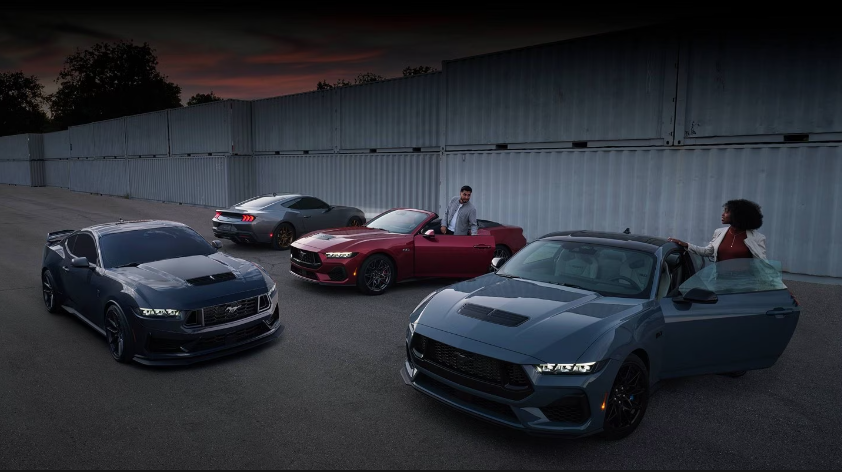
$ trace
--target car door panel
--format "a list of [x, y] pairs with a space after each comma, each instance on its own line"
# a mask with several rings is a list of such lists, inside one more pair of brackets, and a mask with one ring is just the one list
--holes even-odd
[[[664, 319], [664, 377], [717, 373], [741, 370], [759, 369], [771, 367], [785, 350], [797, 325], [801, 309], [781, 281], [771, 283], [767, 280], [752, 281], [752, 276], [747, 276], [730, 283], [725, 276], [712, 283], [709, 279], [705, 285], [718, 295], [715, 303], [687, 303], [682, 297], [661, 299], [660, 304]], [[725, 262], [709, 265], [688, 280], [680, 288], [682, 295], [688, 294], [691, 288], [698, 287], [701, 279], [707, 278]], [[760, 259], [749, 263], [753, 265], [764, 264]]]
[[487, 272], [494, 255], [495, 245], [495, 237], [488, 235], [466, 236], [446, 235], [437, 234], [430, 238], [420, 235], [415, 236], [415, 258], [416, 276], [433, 277], [475, 277]]

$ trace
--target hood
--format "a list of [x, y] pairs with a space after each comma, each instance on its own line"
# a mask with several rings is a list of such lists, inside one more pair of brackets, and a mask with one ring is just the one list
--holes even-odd
[[411, 238], [410, 235], [390, 233], [383, 230], [364, 227], [357, 227], [355, 228], [345, 228], [320, 231], [306, 234], [294, 242], [292, 246], [312, 251], [318, 252], [330, 249], [335, 250], [344, 250], [353, 248], [357, 244], [370, 241], [381, 240], [404, 239]]
[[527, 280], [505, 278], [492, 273], [447, 287], [432, 297], [420, 313], [415, 312], [418, 324], [423, 325], [548, 362], [571, 362], [579, 358], [600, 335], [622, 318], [640, 311], [643, 300], [604, 297], [594, 292]]
[[253, 263], [221, 253], [216, 253], [206, 256], [192, 256], [158, 261], [142, 264], [136, 267], [126, 267], [111, 270], [115, 277], [123, 280], [126, 285], [134, 289], [139, 300], [146, 302], [147, 306], [176, 309], [191, 309], [212, 304], [212, 300], [225, 298], [235, 294], [255, 291], [265, 294], [269, 284], [263, 272]]

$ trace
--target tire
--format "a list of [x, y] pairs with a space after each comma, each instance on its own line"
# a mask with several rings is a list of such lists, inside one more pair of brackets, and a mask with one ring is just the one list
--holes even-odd
[[60, 295], [56, 294], [55, 291], [56, 285], [49, 269], [45, 269], [42, 274], [42, 297], [48, 312], [55, 314], [65, 311], [60, 307], [63, 301]]
[[272, 243], [273, 248], [277, 250], [284, 250], [289, 249], [296, 237], [295, 228], [290, 224], [285, 222], [278, 225], [273, 234]]
[[363, 293], [369, 295], [380, 295], [386, 292], [389, 287], [394, 284], [396, 272], [394, 263], [387, 257], [381, 254], [376, 254], [367, 258], [362, 264], [358, 273], [357, 284], [358, 289]]
[[508, 247], [504, 245], [498, 244], [495, 248], [495, 252], [493, 257], [498, 258], [496, 257], [501, 257], [510, 258], [512, 254]]
[[122, 310], [116, 304], [109, 304], [105, 316], [106, 340], [112, 356], [117, 362], [124, 363], [130, 362], [134, 358], [135, 350], [134, 339], [131, 328]]
[[[615, 379], [606, 401], [605, 415], [601, 437], [608, 440], [618, 440], [626, 437], [635, 431], [642, 421], [648, 406], [649, 396], [649, 379], [648, 370], [642, 360], [634, 354], [630, 354], [622, 364]], [[632, 408], [630, 414], [628, 406]]]
[[357, 227], [362, 226], [363, 223], [362, 220], [358, 217], [355, 216], [350, 218], [347, 224], [348, 227]]

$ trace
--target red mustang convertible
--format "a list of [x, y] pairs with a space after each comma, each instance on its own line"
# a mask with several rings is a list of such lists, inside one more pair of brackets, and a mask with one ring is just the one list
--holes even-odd
[[364, 294], [375, 295], [382, 294], [394, 283], [423, 278], [473, 278], [488, 272], [493, 258], [511, 256], [527, 244], [521, 227], [504, 225], [486, 220], [478, 220], [478, 235], [462, 236], [435, 234], [436, 228], [441, 228], [441, 221], [436, 213], [415, 209], [397, 208], [384, 212], [360, 227], [334, 229], [310, 233], [295, 241], [290, 247], [291, 273], [303, 280], [324, 285], [357, 286]]

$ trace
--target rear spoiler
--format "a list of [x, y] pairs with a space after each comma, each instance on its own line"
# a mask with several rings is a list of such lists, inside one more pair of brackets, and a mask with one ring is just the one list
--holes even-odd
[[77, 230], [67, 229], [63, 230], [54, 232], [49, 232], [47, 236], [47, 243], [50, 245], [55, 244], [61, 241], [66, 238], [66, 237]]

